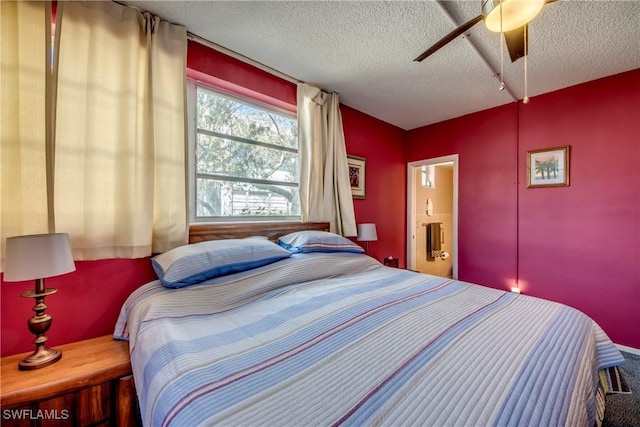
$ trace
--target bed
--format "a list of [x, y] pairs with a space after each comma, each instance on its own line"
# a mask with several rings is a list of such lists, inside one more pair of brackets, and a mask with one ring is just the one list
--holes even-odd
[[[561, 304], [459, 281], [388, 267], [362, 253], [353, 242], [340, 240], [327, 242], [326, 224], [313, 224], [310, 232], [280, 226], [262, 240], [260, 224], [219, 232], [207, 227], [191, 242], [201, 242], [154, 261], [160, 278], [134, 291], [123, 305], [114, 333], [115, 338], [129, 340], [132, 367], [144, 426], [226, 425], [231, 426], [318, 426], [343, 425], [424, 426], [591, 426], [599, 424], [604, 410], [602, 393], [613, 387], [608, 374], [625, 360], [598, 325], [581, 312]], [[230, 266], [227, 256], [199, 246], [231, 245], [230, 252], [242, 257], [266, 247], [269, 261], [257, 266], [254, 259]], [[205, 275], [195, 267], [204, 257], [212, 266]], [[190, 258], [178, 270], [172, 267], [195, 254], [200, 257], [197, 263]]]

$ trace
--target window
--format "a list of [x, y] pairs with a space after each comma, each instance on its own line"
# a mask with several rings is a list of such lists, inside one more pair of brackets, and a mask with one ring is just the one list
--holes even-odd
[[193, 153], [192, 194], [193, 200], [190, 205], [192, 221], [208, 221], [274, 219], [286, 219], [299, 218], [300, 212], [298, 189], [298, 152], [297, 121], [295, 116], [228, 96], [195, 84], [190, 93], [195, 93], [195, 137]]
[[423, 187], [431, 188], [435, 188], [435, 165], [423, 165], [421, 168], [421, 179]]

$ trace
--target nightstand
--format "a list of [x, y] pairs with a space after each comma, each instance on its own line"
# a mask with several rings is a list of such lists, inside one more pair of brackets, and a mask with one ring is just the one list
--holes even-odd
[[387, 266], [398, 268], [399, 262], [398, 258], [397, 258], [390, 256], [383, 259], [383, 263], [386, 267]]
[[134, 382], [131, 371], [128, 342], [115, 340], [109, 335], [59, 346], [62, 351], [62, 359], [53, 365], [40, 369], [29, 371], [19, 371], [18, 362], [28, 353], [4, 357], [1, 362], [1, 376], [0, 423], [4, 426], [85, 426], [89, 425], [110, 426], [140, 426]]

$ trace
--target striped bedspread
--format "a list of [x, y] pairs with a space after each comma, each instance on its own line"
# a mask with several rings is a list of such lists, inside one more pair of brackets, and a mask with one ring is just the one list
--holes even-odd
[[598, 370], [623, 363], [624, 359], [597, 324], [577, 310], [556, 303], [453, 280], [386, 267], [363, 254], [299, 254], [270, 265], [180, 289], [168, 289], [153, 281], [133, 292], [124, 305], [115, 330], [115, 337], [130, 340], [132, 366], [144, 424], [150, 426], [226, 425], [231, 426], [319, 426], [342, 425], [429, 426], [594, 426]]

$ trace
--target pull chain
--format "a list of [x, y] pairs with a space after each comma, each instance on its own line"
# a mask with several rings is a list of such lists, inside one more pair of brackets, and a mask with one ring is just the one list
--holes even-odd
[[523, 104], [529, 104], [528, 89], [528, 69], [527, 64], [528, 52], [527, 29], [527, 25], [524, 25], [524, 82], [524, 93]]
[[500, 82], [499, 90], [501, 91], [505, 89], [504, 78], [503, 79], [504, 69], [504, 33], [503, 33], [502, 4], [500, 4], [500, 31], [499, 35], [500, 39]]

